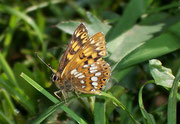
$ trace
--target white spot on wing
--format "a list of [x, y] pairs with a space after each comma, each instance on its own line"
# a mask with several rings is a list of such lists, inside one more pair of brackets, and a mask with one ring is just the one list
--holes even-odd
[[95, 76], [100, 76], [101, 74], [101, 72], [97, 72], [96, 74], [95, 72]]
[[97, 71], [98, 70], [90, 70], [90, 73], [93, 73]]
[[71, 71], [71, 75], [72, 75], [76, 72], [78, 71], [75, 69]]
[[92, 81], [97, 81], [98, 79], [98, 78], [94, 76], [92, 77], [91, 78]]
[[95, 64], [91, 64], [91, 67], [95, 66]]
[[96, 50], [101, 50], [101, 48], [99, 47], [97, 47]]
[[97, 69], [97, 66], [92, 66], [94, 67], [90, 67], [90, 70], [94, 70]]
[[85, 88], [85, 86], [82, 86], [82, 88]]
[[89, 66], [87, 65], [86, 63], [83, 67], [85, 68]]
[[77, 78], [81, 79], [79, 78], [84, 78], [86, 76], [82, 75]]
[[98, 84], [97, 82], [93, 82], [92, 85], [96, 87]]
[[95, 91], [95, 89], [90, 90], [93, 91]]
[[85, 83], [84, 80], [81, 80], [80, 83], [83, 84]]
[[78, 74], [74, 76], [77, 77], [78, 77], [83, 74], [81, 73]]
[[78, 74], [78, 72], [75, 72], [74, 75]]
[[93, 40], [92, 39], [91, 44], [94, 44], [96, 42]]
[[95, 46], [99, 46], [99, 43], [96, 43]]
[[101, 55], [105, 55], [104, 51], [102, 51], [97, 54]]

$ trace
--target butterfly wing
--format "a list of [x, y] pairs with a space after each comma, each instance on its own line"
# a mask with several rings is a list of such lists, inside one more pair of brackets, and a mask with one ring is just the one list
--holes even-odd
[[75, 90], [78, 91], [85, 93], [100, 93], [100, 92], [105, 84], [106, 84], [110, 76], [110, 69], [109, 64], [108, 64], [103, 60], [102, 59], [98, 61], [88, 65], [80, 66], [77, 68], [71, 71], [69, 75], [70, 76], [69, 78], [70, 80], [68, 81], [72, 82], [72, 84]]
[[78, 91], [85, 93], [92, 93], [99, 92], [106, 83], [110, 76], [111, 71], [110, 70], [109, 64], [108, 64], [101, 58], [106, 55], [105, 38], [103, 33], [99, 32], [90, 38], [81, 48], [76, 54], [73, 59], [69, 62], [69, 65], [67, 69], [64, 74], [64, 79], [72, 83], [73, 87]]
[[66, 73], [63, 73], [66, 75], [72, 70], [78, 67], [78, 66], [82, 66], [87, 64], [91, 64], [100, 60], [102, 60], [102, 57], [105, 56], [106, 56], [107, 52], [106, 53], [105, 39], [104, 34], [100, 32], [96, 34], [89, 39], [86, 44], [84, 44], [81, 48], [79, 52], [77, 52], [73, 59], [69, 62], [69, 66], [66, 71]]
[[76, 54], [81, 48], [89, 39], [87, 30], [85, 26], [81, 23], [76, 29], [73, 34], [72, 37], [71, 41], [67, 47], [67, 48], [61, 60], [60, 61], [59, 66], [57, 71], [61, 76], [62, 77], [65, 70], [67, 70], [64, 68], [68, 68], [68, 63], [73, 59]]

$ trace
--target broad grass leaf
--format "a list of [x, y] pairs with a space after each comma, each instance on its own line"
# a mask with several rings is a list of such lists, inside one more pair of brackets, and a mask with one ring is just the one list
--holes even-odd
[[[116, 69], [120, 69], [128, 67], [141, 62], [157, 57], [161, 56], [174, 51], [180, 49], [180, 43], [178, 37], [180, 34], [179, 27], [180, 29], [180, 23], [177, 23], [167, 29], [167, 31], [162, 33], [158, 36], [152, 39], [146, 41], [138, 47], [135, 49], [129, 54], [121, 61], [119, 63], [116, 68]], [[121, 56], [120, 58], [122, 58]], [[128, 46], [127, 47], [128, 49]]]
[[[94, 16], [90, 13], [87, 13], [88, 17], [90, 20], [91, 21], [90, 24], [86, 23], [85, 24], [85, 25], [87, 28], [90, 35], [91, 36], [98, 32], [104, 32], [102, 33], [106, 34], [110, 28], [110, 26], [101, 22], [98, 18]], [[55, 26], [58, 28], [61, 30], [62, 30], [67, 33], [72, 34], [73, 34], [74, 30], [77, 28], [80, 23], [80, 22], [73, 21], [70, 21], [66, 22], [61, 22]]]
[[115, 39], [124, 32], [131, 28], [132, 27], [133, 27], [136, 22], [138, 18], [140, 18], [143, 13], [145, 13], [149, 1], [147, 0], [131, 0], [128, 4], [124, 11], [123, 15], [122, 16], [117, 22], [109, 31], [107, 35], [107, 40], [110, 41]]
[[107, 46], [109, 53], [110, 51], [111, 56], [108, 58], [115, 63], [114, 69], [121, 61], [122, 59], [135, 50], [139, 47], [146, 43], [146, 41], [154, 37], [153, 36], [153, 35], [158, 32], [161, 31], [163, 25], [161, 24], [157, 24], [159, 25], [148, 26], [144, 26], [136, 25], [132, 28], [126, 32], [116, 38], [110, 42], [108, 42]]

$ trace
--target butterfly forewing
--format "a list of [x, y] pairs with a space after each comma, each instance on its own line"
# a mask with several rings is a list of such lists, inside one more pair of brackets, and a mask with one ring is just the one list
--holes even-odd
[[61, 76], [63, 75], [63, 71], [65, 71], [65, 68], [69, 67], [67, 66], [70, 61], [74, 58], [78, 51], [80, 51], [80, 50], [85, 43], [89, 40], [88, 33], [86, 27], [81, 23], [74, 32], [72, 36], [72, 37], [71, 41], [67, 47], [67, 48], [61, 60], [60, 61], [59, 68], [58, 66], [58, 71], [61, 75]]
[[70, 65], [68, 69], [64, 74], [67, 75], [70, 71], [79, 66], [83, 66], [85, 64], [91, 64], [98, 61], [98, 60], [102, 60], [102, 57], [106, 55], [105, 38], [103, 33], [100, 32], [96, 34], [89, 39], [87, 43], [83, 45], [81, 49], [75, 56], [69, 64]]

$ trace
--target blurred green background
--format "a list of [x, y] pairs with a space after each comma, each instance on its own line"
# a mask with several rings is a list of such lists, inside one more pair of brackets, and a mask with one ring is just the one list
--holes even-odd
[[[166, 123], [173, 124], [180, 122], [180, 106], [178, 88], [180, 76], [180, 72], [178, 72], [180, 65], [180, 3], [178, 0], [80, 0], [22, 0], [0, 0], [0, 123], [5, 124], [45, 123], [70, 124], [80, 123], [99, 124], [127, 124], [135, 123], [162, 124]], [[52, 96], [54, 91], [58, 90], [55, 85], [50, 79], [51, 71], [35, 56], [35, 51], [49, 64], [55, 69], [58, 69], [59, 58], [64, 52], [73, 32], [82, 21], [86, 25], [90, 36], [98, 32], [103, 32], [106, 37], [108, 56], [104, 58], [112, 67], [112, 75], [110, 80], [101, 96], [81, 94], [78, 97], [72, 93], [65, 104]]]

